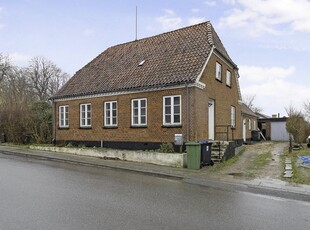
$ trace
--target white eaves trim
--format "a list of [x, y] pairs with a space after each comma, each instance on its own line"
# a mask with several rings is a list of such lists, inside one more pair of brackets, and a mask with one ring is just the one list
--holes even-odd
[[200, 80], [207, 65], [212, 54], [214, 50], [214, 45], [213, 45], [210, 52], [208, 57], [205, 63], [204, 64], [204, 65], [201, 71], [196, 80], [196, 83], [200, 84], [204, 86], [203, 88], [205, 88], [206, 85], [202, 82], [200, 82]]
[[232, 69], [235, 69], [235, 67], [224, 59], [221, 54], [215, 51], [214, 53], [215, 55], [216, 56], [227, 65]]
[[124, 91], [112, 92], [97, 94], [81, 96], [66, 97], [66, 98], [53, 99], [50, 101], [54, 102], [67, 101], [76, 100], [87, 99], [103, 97], [110, 96], [121, 95], [134, 94], [139, 93], [150, 92], [166, 90], [175, 89], [179, 89], [189, 87], [196, 87], [201, 89], [205, 88], [205, 84], [204, 84], [200, 82], [196, 82], [194, 83], [190, 83], [186, 85], [186, 84], [179, 85], [167, 87], [159, 87], [146, 89], [131, 91]]
[[240, 87], [239, 80], [240, 76], [237, 69], [235, 71], [235, 75], [238, 76], [234, 79], [236, 79], [237, 90], [238, 92], [239, 100], [243, 101], [242, 100], [242, 96]]

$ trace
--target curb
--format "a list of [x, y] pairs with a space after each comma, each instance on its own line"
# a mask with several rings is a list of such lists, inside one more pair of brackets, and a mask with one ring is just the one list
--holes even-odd
[[8, 155], [21, 156], [29, 158], [31, 158], [39, 160], [49, 160], [59, 162], [63, 162], [81, 165], [88, 166], [98, 167], [103, 168], [115, 169], [120, 170], [137, 173], [146, 174], [152, 176], [156, 176], [166, 178], [170, 178], [179, 180], [183, 180], [185, 178], [182, 176], [152, 171], [139, 169], [134, 169], [126, 167], [123, 167], [115, 165], [110, 165], [102, 163], [101, 164], [92, 162], [88, 162], [80, 160], [68, 159], [60, 157], [48, 156], [44, 156], [37, 154], [30, 154], [21, 152], [11, 151], [6, 151], [0, 150], [0, 154]]
[[204, 180], [198, 179], [189, 178], [182, 180], [187, 183], [192, 184], [208, 187], [215, 188], [228, 191], [236, 192], [242, 192], [255, 194], [265, 196], [275, 197], [288, 199], [295, 200], [310, 202], [310, 194], [306, 192], [301, 192], [293, 191], [282, 189], [272, 187], [268, 187], [257, 185], [253, 185], [245, 183], [239, 182], [216, 181], [214, 180]]
[[208, 187], [231, 191], [247, 192], [251, 193], [264, 195], [269, 196], [273, 196], [290, 199], [310, 202], [310, 193], [305, 191], [294, 191], [284, 188], [280, 188], [265, 186], [258, 184], [251, 184], [240, 181], [231, 182], [223, 180], [217, 180], [214, 178], [205, 178], [207, 179], [196, 178], [192, 176], [182, 176], [171, 173], [154, 172], [154, 171], [119, 166], [120, 165], [112, 165], [102, 162], [101, 163], [89, 162], [86, 160], [81, 159], [81, 160], [65, 158], [66, 157], [57, 157], [45, 154], [31, 154], [24, 152], [14, 150], [10, 151], [0, 149], [0, 154], [9, 155], [19, 156], [41, 160], [49, 160], [58, 162], [62, 162], [81, 165], [88, 166], [104, 168], [112, 169], [121, 170], [129, 172], [136, 173], [165, 178], [169, 178], [177, 180], [181, 180], [189, 184], [193, 184]]

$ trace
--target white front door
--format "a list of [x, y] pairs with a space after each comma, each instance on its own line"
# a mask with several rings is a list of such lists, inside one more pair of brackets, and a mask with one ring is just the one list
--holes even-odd
[[243, 119], [243, 139], [245, 143], [246, 141], [246, 119]]
[[214, 100], [210, 99], [208, 103], [208, 139], [214, 140], [215, 134], [214, 135], [215, 131], [215, 104]]

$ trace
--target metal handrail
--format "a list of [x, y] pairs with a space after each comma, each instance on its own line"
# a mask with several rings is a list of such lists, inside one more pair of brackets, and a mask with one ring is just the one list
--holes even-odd
[[[234, 139], [234, 135], [233, 134], [234, 134], [233, 129], [231, 126], [232, 125], [217, 125], [216, 124], [215, 129], [216, 127], [215, 133], [217, 137], [217, 134], [226, 134], [226, 141], [229, 141], [229, 128], [232, 132], [232, 141]], [[226, 130], [221, 132], [216, 130], [218, 129], [217, 128], [226, 128]]]

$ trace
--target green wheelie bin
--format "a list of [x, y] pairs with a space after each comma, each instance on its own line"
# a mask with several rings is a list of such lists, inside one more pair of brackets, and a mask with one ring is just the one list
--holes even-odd
[[186, 143], [187, 159], [187, 168], [190, 169], [195, 169], [197, 170], [201, 168], [201, 147], [200, 143], [194, 142], [188, 142]]

